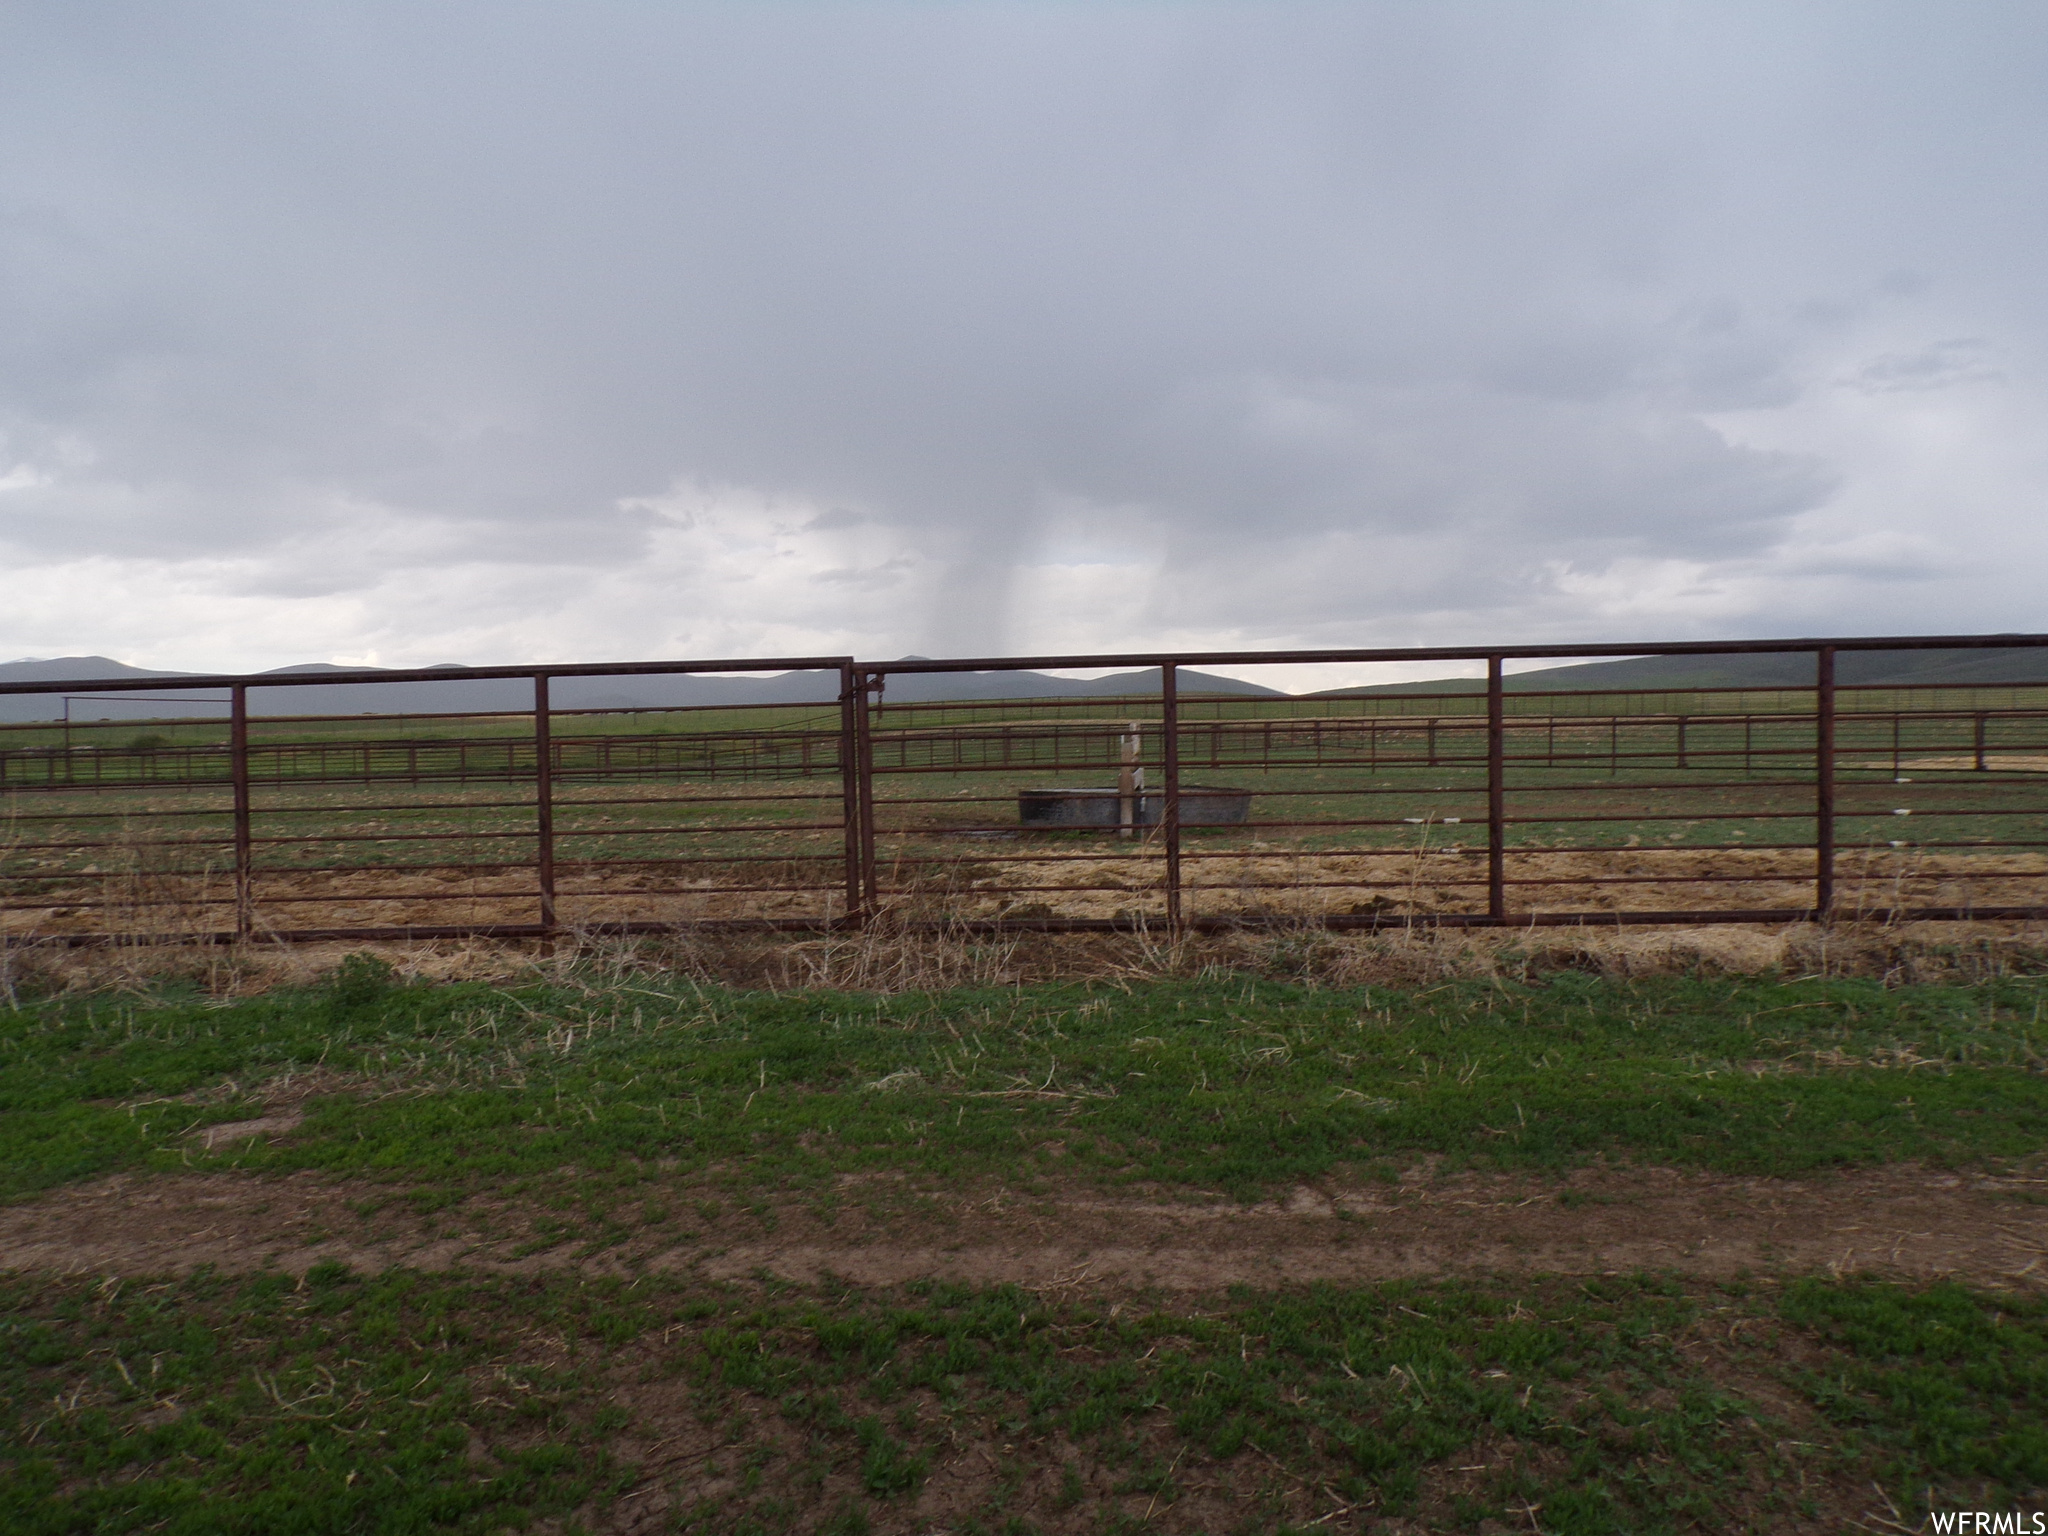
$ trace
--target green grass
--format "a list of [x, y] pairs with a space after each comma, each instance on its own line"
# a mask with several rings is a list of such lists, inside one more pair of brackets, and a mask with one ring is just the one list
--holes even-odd
[[[1815, 702], [1811, 688], [1753, 688], [1717, 693], [1691, 688], [1609, 689], [1590, 694], [1556, 694], [1518, 690], [1511, 680], [1504, 704], [1509, 717], [1548, 716], [1604, 721], [1611, 716], [1810, 716]], [[1181, 694], [1180, 715], [1191, 724], [1358, 718], [1467, 717], [1484, 712], [1483, 683], [1475, 679], [1444, 690], [1416, 684], [1422, 691], [1285, 699]], [[834, 705], [771, 705], [555, 714], [556, 736], [691, 734], [836, 729], [839, 715]], [[144, 736], [177, 747], [220, 745], [228, 729], [224, 716], [155, 718], [133, 708], [119, 720], [76, 720], [67, 728], [54, 722], [0, 723], [0, 747], [7, 749], [133, 749]], [[880, 729], [925, 728], [1023, 720], [1100, 719], [1158, 710], [1156, 695], [1053, 700], [966, 700], [947, 703], [883, 704], [875, 718]], [[1957, 685], [1840, 690], [1836, 702], [1840, 715], [2035, 710], [2048, 707], [2048, 688], [2040, 685]], [[441, 718], [388, 715], [374, 718], [408, 740], [530, 738], [531, 715], [508, 713]], [[252, 719], [252, 739], [260, 743], [350, 742], [363, 736], [364, 716], [345, 715], [317, 720]]]
[[[1846, 1529], [1875, 1514], [1910, 1526], [1926, 1508], [2023, 1508], [2048, 1479], [2048, 1297], [1850, 1278], [1708, 1284], [1654, 1276], [1485, 1279], [1165, 1298], [923, 1284], [888, 1290], [594, 1277], [352, 1272], [333, 1262], [290, 1276], [0, 1277], [0, 1528], [12, 1532], [322, 1533], [606, 1528], [658, 1509], [656, 1528], [708, 1532], [1322, 1531], [1384, 1514], [1433, 1530], [1592, 1533]], [[593, 972], [535, 986], [406, 985], [361, 956], [323, 985], [228, 1002], [185, 991], [46, 999], [0, 1015], [0, 1165], [12, 1198], [118, 1169], [322, 1169], [384, 1184], [429, 1211], [479, 1191], [534, 1198], [545, 1240], [595, 1239], [674, 1203], [751, 1205], [784, 1188], [829, 1198], [838, 1173], [894, 1169], [921, 1181], [1145, 1181], [1258, 1195], [1303, 1179], [1380, 1173], [1417, 1159], [1544, 1172], [1602, 1159], [1785, 1175], [1903, 1160], [1980, 1167], [2036, 1158], [2048, 1138], [2048, 980], [1895, 989], [1859, 981], [1674, 978], [1335, 990], [1240, 978], [902, 994], [768, 994]], [[205, 1153], [188, 1131], [255, 1113], [283, 1078], [320, 1072], [292, 1136]]]
[[1885, 1474], [1902, 1485], [1931, 1478], [1971, 1478], [2002, 1486], [2048, 1490], [2048, 1336], [2040, 1326], [2048, 1301], [2039, 1295], [1990, 1299], [1949, 1283], [1919, 1291], [1873, 1282], [1843, 1286], [1808, 1278], [1793, 1285], [1780, 1306], [1785, 1319], [1819, 1337], [1833, 1354], [1800, 1370], [1797, 1383], [1826, 1419], [1846, 1433], [1841, 1444], [1875, 1453]]
[[922, 1283], [899, 1290], [708, 1288], [682, 1282], [353, 1274], [326, 1264], [297, 1282], [275, 1275], [154, 1283], [16, 1279], [0, 1287], [0, 1525], [23, 1536], [150, 1531], [295, 1536], [305, 1533], [508, 1530], [538, 1518], [601, 1527], [630, 1510], [662, 1510], [654, 1528], [706, 1532], [841, 1530], [1302, 1530], [1325, 1513], [1406, 1516], [1433, 1530], [1495, 1530], [1536, 1518], [1555, 1535], [1845, 1528], [1885, 1497], [1909, 1519], [1932, 1507], [2009, 1507], [2048, 1482], [2048, 1300], [1939, 1285], [1918, 1290], [1857, 1280], [1711, 1286], [1645, 1276], [1236, 1293], [1199, 1307]]
[[[2038, 978], [1888, 989], [1874, 982], [1679, 978], [1616, 982], [1568, 972], [1541, 984], [1461, 982], [1429, 990], [1333, 989], [1237, 978], [1122, 986], [1071, 984], [891, 996], [730, 991], [643, 975], [623, 985], [398, 985], [380, 963], [359, 957], [327, 985], [226, 1002], [192, 993], [52, 999], [0, 1015], [0, 1193], [15, 1195], [128, 1167], [316, 1168], [445, 1191], [553, 1180], [568, 1169], [586, 1200], [626, 1199], [648, 1177], [703, 1176], [760, 1187], [821, 1185], [840, 1172], [894, 1170], [932, 1179], [1061, 1177], [1222, 1189], [1238, 1195], [1435, 1156], [1482, 1167], [1561, 1170], [1599, 1159], [1776, 1175], [1912, 1160], [1949, 1167], [2032, 1157], [2048, 1144], [2048, 983]], [[189, 1132], [256, 1113], [270, 1083], [316, 1068], [324, 1075], [291, 1137], [202, 1150]]]
[[[332, 1263], [310, 1270], [302, 1283], [280, 1275], [151, 1285], [11, 1279], [0, 1292], [0, 1378], [6, 1423], [0, 1427], [0, 1524], [14, 1534], [155, 1531], [264, 1536], [327, 1532], [501, 1529], [530, 1515], [563, 1513], [622, 1482], [606, 1446], [591, 1374], [605, 1347], [637, 1335], [646, 1313], [604, 1285], [490, 1286], [399, 1272], [365, 1280]], [[565, 1348], [506, 1362], [516, 1334], [547, 1328]], [[478, 1433], [497, 1443], [485, 1466], [467, 1454]]]

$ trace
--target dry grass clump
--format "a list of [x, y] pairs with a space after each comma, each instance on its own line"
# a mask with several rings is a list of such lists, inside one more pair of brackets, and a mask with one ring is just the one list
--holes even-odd
[[1565, 970], [1623, 978], [1671, 975], [1806, 975], [1865, 976], [1901, 984], [2048, 972], [2048, 930], [1987, 923], [1927, 923], [1908, 925], [1740, 925], [1609, 930], [1562, 928], [1494, 930], [1419, 929], [1355, 935], [1305, 927], [1296, 931], [1250, 930], [1152, 947], [1141, 959], [1139, 974], [1189, 975], [1218, 970], [1273, 976], [1324, 985], [1424, 986], [1470, 978], [1528, 981]]
[[141, 992], [178, 984], [191, 985], [214, 997], [246, 996], [280, 987], [309, 985], [330, 976], [349, 954], [368, 953], [388, 962], [404, 980], [531, 980], [539, 957], [537, 944], [477, 941], [402, 944], [373, 942], [284, 944], [259, 942], [237, 945], [178, 943], [74, 947], [55, 942], [0, 946], [0, 1007], [28, 997], [73, 991], [122, 990]]
[[865, 931], [815, 937], [697, 932], [645, 937], [570, 935], [548, 948], [533, 940], [212, 945], [22, 946], [0, 949], [0, 1006], [33, 996], [85, 990], [148, 990], [179, 983], [225, 998], [319, 981], [351, 954], [374, 954], [405, 980], [545, 982], [601, 989], [652, 976], [777, 991], [849, 990], [893, 993], [1069, 980], [1130, 982], [1236, 974], [1331, 986], [1427, 986], [1460, 979], [1534, 980], [1564, 970], [1618, 977], [1686, 974], [1863, 976], [1898, 985], [2048, 972], [2048, 926], [1988, 922], [1599, 929], [1543, 928], [1474, 931], [1422, 928], [1357, 935], [1304, 925], [1206, 934], [1122, 933], [977, 935], [882, 924]]

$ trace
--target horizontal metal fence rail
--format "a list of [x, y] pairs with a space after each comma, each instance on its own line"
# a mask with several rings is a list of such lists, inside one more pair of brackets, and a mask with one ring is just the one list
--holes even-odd
[[[0, 725], [0, 941], [10, 945], [748, 931], [820, 933], [875, 924], [967, 934], [1031, 931], [1205, 931], [1260, 926], [1350, 929], [2048, 917], [2048, 685], [1845, 685], [1837, 661], [1860, 650], [2042, 649], [2048, 636], [1962, 636], [1630, 645], [1112, 655], [866, 663], [840, 657], [0, 684], [0, 695], [61, 694], [66, 720]], [[1813, 681], [1801, 686], [1514, 691], [1507, 664], [1540, 659], [1803, 655]], [[1184, 669], [1338, 662], [1478, 662], [1487, 676], [1457, 690], [1312, 698], [1184, 694]], [[835, 682], [836, 704], [556, 707], [550, 685], [564, 679], [817, 671]], [[530, 708], [381, 715], [263, 715], [266, 688], [523, 680]], [[1158, 691], [1140, 696], [916, 701], [889, 698], [890, 680], [917, 673], [1157, 668]], [[92, 722], [70, 707], [100, 692], [189, 704], [217, 689], [226, 715]]]

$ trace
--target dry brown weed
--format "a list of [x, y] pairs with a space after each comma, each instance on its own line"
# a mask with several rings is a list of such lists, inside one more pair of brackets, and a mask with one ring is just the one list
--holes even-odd
[[1310, 924], [1213, 933], [978, 934], [919, 930], [886, 920], [865, 931], [809, 937], [707, 932], [631, 937], [571, 933], [547, 947], [534, 940], [73, 947], [36, 943], [0, 950], [0, 1001], [88, 989], [142, 991], [180, 982], [222, 998], [317, 983], [352, 953], [374, 954], [407, 981], [549, 982], [600, 990], [652, 977], [779, 991], [837, 990], [907, 992], [1080, 979], [1125, 983], [1222, 975], [1255, 975], [1321, 986], [1428, 986], [1461, 979], [1529, 980], [1565, 970], [1627, 978], [1673, 975], [1812, 975], [1872, 977], [1892, 985], [2048, 973], [2048, 927], [2011, 923], [1811, 924], [1612, 929], [1534, 928], [1484, 931], [1421, 928], [1365, 933], [1334, 932]]

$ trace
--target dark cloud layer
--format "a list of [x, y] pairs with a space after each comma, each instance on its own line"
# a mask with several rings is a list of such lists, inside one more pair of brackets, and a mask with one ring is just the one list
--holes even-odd
[[[2031, 626], [2032, 510], [2048, 470], [2013, 434], [2039, 401], [2048, 15], [2031, 6], [1490, 4], [1448, 6], [387, 4], [153, 6], [83, 3], [0, 14], [0, 549], [43, 598], [0, 627], [0, 645], [256, 664], [350, 648], [397, 660], [794, 643], [968, 651], [1159, 640], [1376, 642], [1499, 635]], [[143, 594], [116, 616], [79, 605], [96, 580]]]

